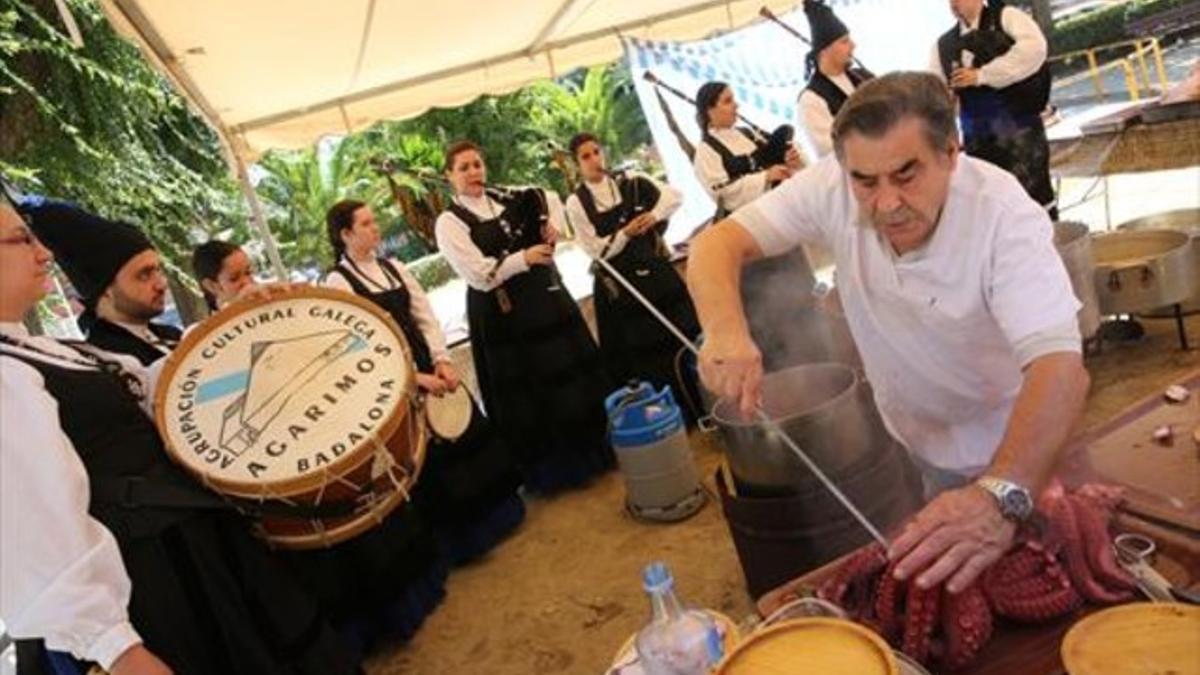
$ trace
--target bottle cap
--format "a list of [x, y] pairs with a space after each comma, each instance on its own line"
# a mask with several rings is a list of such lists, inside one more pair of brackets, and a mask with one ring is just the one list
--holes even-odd
[[656, 561], [647, 565], [643, 571], [643, 587], [648, 592], [653, 592], [665, 590], [673, 585], [673, 578], [666, 564], [661, 561]]

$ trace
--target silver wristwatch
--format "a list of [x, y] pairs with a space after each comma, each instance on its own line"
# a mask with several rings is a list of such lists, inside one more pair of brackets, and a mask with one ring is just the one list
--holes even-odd
[[982, 488], [994, 498], [1003, 517], [1015, 522], [1022, 522], [1028, 519], [1034, 510], [1034, 502], [1030, 491], [1024, 487], [1014, 482], [994, 477], [984, 476], [976, 480], [975, 484]]

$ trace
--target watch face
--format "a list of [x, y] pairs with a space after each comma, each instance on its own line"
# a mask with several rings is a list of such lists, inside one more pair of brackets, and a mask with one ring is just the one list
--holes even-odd
[[1030, 496], [1023, 490], [1017, 489], [1011, 489], [1006, 492], [1003, 499], [1005, 513], [1020, 518], [1026, 517], [1032, 511], [1032, 504]]

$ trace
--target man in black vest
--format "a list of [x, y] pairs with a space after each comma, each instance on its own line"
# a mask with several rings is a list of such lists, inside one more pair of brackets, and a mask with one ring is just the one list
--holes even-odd
[[967, 154], [986, 160], [1012, 173], [1031, 197], [1048, 211], [1052, 220], [1057, 219], [1056, 201], [1049, 173], [1049, 147], [1040, 113], [1048, 104], [1050, 85], [1046, 41], [1035, 21], [1021, 10], [1005, 6], [1002, 0], [950, 0], [950, 7], [960, 22], [940, 37], [935, 47], [932, 69], [943, 77], [958, 95], [964, 147]]
[[150, 322], [165, 310], [167, 281], [157, 252], [143, 232], [132, 224], [104, 219], [65, 202], [30, 197], [19, 208], [31, 217], [31, 225], [35, 233], [54, 253], [57, 261], [71, 279], [83, 299], [85, 310], [79, 320], [89, 342], [107, 351], [131, 355], [147, 366], [170, 352], [181, 338], [181, 331], [173, 326]]
[[834, 118], [848, 97], [861, 84], [872, 76], [867, 70], [852, 67], [855, 45], [846, 26], [822, 0], [804, 0], [804, 11], [810, 27], [811, 49], [806, 58], [806, 70], [810, 80], [798, 99], [798, 125], [805, 130], [818, 158], [829, 154], [833, 148], [830, 133]]

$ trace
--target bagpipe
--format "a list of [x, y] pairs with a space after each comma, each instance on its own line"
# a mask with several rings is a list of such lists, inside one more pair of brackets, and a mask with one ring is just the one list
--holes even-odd
[[[400, 160], [384, 157], [375, 157], [370, 160], [371, 166], [388, 180], [393, 196], [404, 216], [419, 236], [435, 249], [434, 226], [437, 217], [446, 207], [446, 202], [438, 188], [453, 191], [452, 184], [445, 177], [426, 167], [407, 167]], [[500, 217], [507, 225], [509, 234], [514, 240], [514, 250], [543, 242], [545, 228], [549, 221], [549, 207], [543, 191], [535, 187], [518, 187], [486, 185], [483, 190], [489, 198], [501, 205]], [[396, 180], [397, 175], [426, 188], [420, 197], [411, 187]]]
[[[785, 22], [777, 16], [768, 8], [764, 6], [759, 11], [760, 16], [778, 25], [791, 35], [799, 40], [803, 43], [811, 48], [812, 44], [810, 40], [789, 24]], [[849, 71], [848, 75], [854, 82], [864, 81], [875, 78], [873, 72], [866, 68], [856, 57], [852, 57], [854, 66], [848, 69]]]
[[[785, 164], [788, 150], [792, 147], [795, 131], [791, 125], [781, 125], [769, 134], [743, 115], [739, 114], [738, 119], [743, 122], [754, 138], [756, 149], [751, 155], [755, 166], [765, 168], [779, 164]], [[642, 77], [657, 87], [694, 106], [698, 105], [693, 98], [659, 79], [652, 71], [646, 71]], [[669, 117], [669, 124], [673, 121], [673, 117]]]

